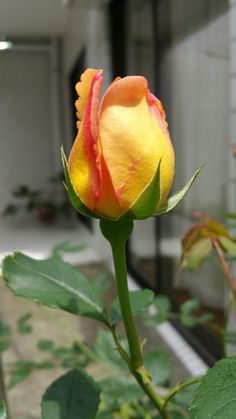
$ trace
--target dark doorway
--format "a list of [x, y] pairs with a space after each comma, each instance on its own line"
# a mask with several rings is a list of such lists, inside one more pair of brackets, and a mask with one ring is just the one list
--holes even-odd
[[[75, 109], [75, 101], [76, 101], [78, 97], [75, 88], [76, 83], [80, 80], [81, 74], [85, 71], [86, 67], [86, 51], [87, 50], [83, 49], [80, 54], [74, 66], [70, 76], [70, 82], [71, 104], [71, 112], [73, 124], [73, 141], [77, 134], [77, 130], [76, 123], [77, 119]], [[81, 222], [90, 230], [92, 230], [92, 219], [88, 217], [86, 217], [78, 213], [78, 217]]]

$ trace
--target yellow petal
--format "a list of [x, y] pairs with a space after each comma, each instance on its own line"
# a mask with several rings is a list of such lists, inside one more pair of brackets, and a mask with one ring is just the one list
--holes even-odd
[[117, 198], [122, 208], [127, 209], [132, 205], [147, 185], [148, 185], [155, 174], [158, 163], [162, 157], [161, 172], [161, 180], [164, 173], [167, 181], [161, 182], [162, 195], [161, 200], [168, 193], [172, 180], [173, 176], [174, 154], [167, 129], [164, 130], [163, 127], [152, 110], [157, 105], [147, 102], [147, 96], [148, 92], [146, 79], [138, 76], [132, 76], [118, 80], [111, 85], [105, 94], [102, 102], [100, 114], [99, 130], [103, 155], [110, 174]]
[[124, 212], [120, 206], [115, 194], [114, 188], [112, 184], [110, 176], [103, 156], [101, 154], [101, 193], [99, 199], [96, 204], [95, 209], [94, 209], [97, 213], [110, 218], [116, 218], [120, 216]]
[[92, 69], [87, 69], [81, 76], [81, 81], [77, 83], [75, 87], [78, 95], [79, 97], [75, 103], [76, 108], [77, 112], [77, 116], [79, 120], [82, 120], [87, 104], [89, 94], [92, 81], [96, 74], [102, 73], [102, 70]]

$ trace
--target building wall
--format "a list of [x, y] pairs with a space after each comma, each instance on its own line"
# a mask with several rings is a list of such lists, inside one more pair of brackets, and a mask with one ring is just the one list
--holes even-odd
[[[50, 74], [50, 58], [48, 52], [22, 52], [14, 50], [0, 54], [0, 192], [0, 213], [11, 198], [11, 191], [19, 184], [27, 184], [34, 188], [44, 188], [49, 177], [55, 174], [52, 140], [52, 136]], [[5, 222], [0, 216], [0, 223]]]
[[201, 174], [190, 191], [187, 198], [178, 210], [187, 216], [191, 216], [191, 211], [195, 209], [202, 209], [216, 216], [226, 209], [227, 203], [226, 193], [228, 180], [225, 165], [227, 158], [228, 121], [229, 91], [228, 75], [229, 71], [228, 28], [228, 16], [227, 12], [198, 30], [173, 44], [166, 52], [161, 70], [163, 83], [162, 96], [166, 105], [166, 109], [169, 120], [170, 130], [176, 153], [176, 166], [175, 189], [180, 188], [192, 175], [195, 170], [204, 163], [207, 163]]
[[236, 143], [236, 22], [236, 0], [230, 0], [229, 19], [229, 36], [230, 40], [229, 44], [230, 52], [230, 95], [229, 118], [229, 131], [228, 154], [229, 169], [228, 172], [228, 207], [229, 211], [236, 212], [236, 157], [233, 157], [232, 152], [232, 148]]

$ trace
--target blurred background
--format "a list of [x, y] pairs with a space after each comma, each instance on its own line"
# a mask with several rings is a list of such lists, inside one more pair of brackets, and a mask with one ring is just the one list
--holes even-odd
[[[176, 173], [173, 190], [178, 190], [187, 182], [197, 168], [206, 162], [204, 169], [184, 201], [171, 215], [136, 223], [134, 233], [129, 244], [128, 260], [129, 270], [139, 283], [169, 296], [175, 308], [188, 298], [199, 298], [204, 310], [211, 310], [221, 325], [223, 321], [225, 298], [225, 288], [221, 271], [211, 263], [207, 263], [194, 274], [178, 270], [181, 237], [194, 222], [192, 215], [194, 211], [199, 210], [219, 218], [227, 211], [235, 211], [236, 163], [232, 151], [236, 136], [236, 0], [11, 0], [0, 0], [0, 211], [8, 216], [0, 217], [1, 247], [3, 251], [10, 233], [19, 237], [21, 231], [31, 226], [41, 228], [38, 218], [49, 224], [59, 213], [58, 224], [71, 216], [73, 221], [73, 227], [68, 223], [70, 231], [77, 225], [83, 225], [91, 232], [93, 245], [106, 260], [110, 255], [100, 236], [97, 223], [71, 214], [61, 184], [61, 167], [59, 147], [62, 142], [68, 154], [76, 134], [74, 102], [76, 98], [74, 86], [87, 66], [104, 69], [104, 90], [116, 76], [139, 74], [148, 78], [150, 89], [163, 102], [176, 155]], [[220, 354], [217, 338], [203, 327], [196, 327], [191, 332], [175, 324], [188, 340], [199, 352], [207, 362], [212, 363]]]

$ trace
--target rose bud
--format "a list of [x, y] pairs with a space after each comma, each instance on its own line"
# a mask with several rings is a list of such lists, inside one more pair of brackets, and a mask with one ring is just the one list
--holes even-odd
[[79, 98], [76, 102], [78, 121], [78, 133], [69, 157], [68, 168], [70, 180], [75, 192], [85, 206], [98, 215], [114, 219], [118, 218], [134, 205], [154, 178], [160, 163], [160, 191], [157, 206], [161, 205], [165, 200], [170, 189], [174, 174], [174, 153], [169, 134], [163, 108], [159, 100], [150, 93], [146, 79], [140, 76], [130, 76], [116, 79], [109, 87], [105, 93], [99, 106], [99, 98], [102, 82], [102, 70], [87, 69], [81, 78], [81, 82], [77, 83], [76, 88]]
[[81, 81], [75, 86], [80, 99], [75, 102], [78, 119], [78, 133], [70, 153], [68, 165], [64, 154], [62, 154], [65, 172], [67, 190], [72, 203], [77, 210], [83, 214], [94, 217], [115, 220], [122, 218], [142, 219], [169, 211], [181, 201], [187, 192], [199, 171], [191, 179], [180, 192], [166, 200], [173, 181], [175, 161], [173, 148], [170, 138], [164, 111], [160, 101], [149, 91], [147, 80], [141, 76], [130, 76], [115, 79], [106, 91], [100, 103], [99, 99], [102, 83], [102, 70], [88, 69], [81, 75]]

